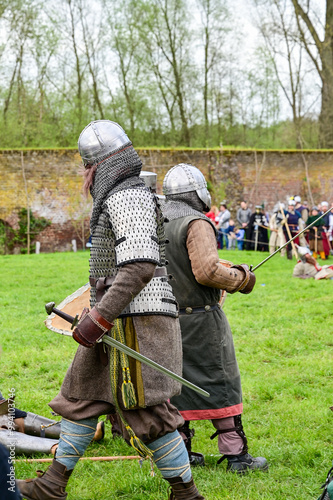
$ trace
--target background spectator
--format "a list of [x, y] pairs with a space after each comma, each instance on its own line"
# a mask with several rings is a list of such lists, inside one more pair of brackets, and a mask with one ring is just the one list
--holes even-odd
[[[228, 239], [228, 245], [227, 249], [231, 249], [232, 248], [232, 244], [234, 240], [234, 236], [235, 224], [233, 219], [230, 219], [229, 222], [229, 226], [226, 230], [226, 232]], [[235, 244], [234, 243], [233, 248], [235, 248]]]
[[217, 228], [218, 230], [218, 247], [223, 250], [224, 242], [227, 250], [228, 248], [228, 241], [227, 230], [229, 226], [229, 222], [231, 215], [228, 209], [227, 210], [227, 205], [222, 203], [220, 206], [220, 211], [217, 218], [218, 220]]
[[263, 251], [268, 251], [268, 240], [267, 221], [261, 205], [257, 205], [253, 214], [252, 214], [248, 225], [250, 229], [249, 234], [250, 237], [248, 239], [246, 249], [256, 250]]
[[250, 220], [251, 216], [251, 210], [247, 207], [247, 203], [243, 200], [240, 204], [240, 208], [237, 210], [237, 214], [236, 218], [239, 226], [241, 228], [246, 228]]
[[235, 249], [236, 247], [236, 241], [238, 250], [243, 250], [244, 241], [245, 233], [245, 229], [241, 228], [235, 227], [234, 231], [228, 234], [229, 238], [229, 249]]
[[210, 210], [210, 211], [205, 214], [217, 227], [218, 221], [218, 219], [219, 211], [217, 207], [218, 206], [213, 205]]

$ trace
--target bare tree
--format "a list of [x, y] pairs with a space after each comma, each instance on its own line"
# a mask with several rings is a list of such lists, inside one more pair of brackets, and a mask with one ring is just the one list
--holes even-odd
[[[193, 93], [190, 66], [189, 48], [191, 45], [191, 37], [186, 20], [187, 16], [186, 5], [183, 0], [152, 0], [144, 2], [146, 9], [144, 20], [146, 30], [146, 36], [150, 38], [150, 44], [151, 50], [150, 57], [153, 63], [160, 87], [165, 89], [164, 100], [167, 93], [171, 93], [178, 109], [178, 113], [181, 127], [181, 143], [187, 146], [190, 146], [189, 112], [186, 108], [190, 97]], [[170, 117], [171, 107], [168, 111]]]
[[[317, 10], [318, 6], [309, 0], [303, 2], [296, 0], [291, 0], [294, 8], [297, 24], [302, 42], [321, 80], [321, 110], [319, 119], [320, 123], [320, 143], [321, 147], [333, 147], [333, 0], [326, 0], [325, 4], [326, 10], [326, 17], [323, 27], [318, 19]], [[323, 31], [323, 36], [320, 35], [320, 31]]]
[[83, 76], [83, 72], [81, 68], [81, 64], [78, 45], [76, 31], [76, 26], [77, 22], [76, 17], [75, 0], [66, 0], [68, 6], [70, 18], [70, 30], [72, 42], [73, 51], [75, 56], [76, 76], [77, 80], [77, 92], [76, 94], [77, 100], [78, 118], [79, 126], [81, 129], [82, 117], [82, 94]]
[[[79, 9], [85, 53], [88, 67], [93, 83], [93, 89], [94, 103], [98, 110], [100, 118], [104, 120], [104, 112], [100, 95], [98, 78], [99, 74], [97, 62], [97, 54], [101, 51], [100, 44], [102, 28], [100, 22], [98, 26], [93, 26], [93, 28], [89, 29], [92, 23], [92, 17], [81, 0], [79, 5]], [[87, 20], [87, 19], [89, 19], [89, 26]]]
[[[112, 72], [108, 70], [109, 76], [114, 87], [118, 82], [129, 120], [131, 139], [134, 140], [136, 133], [136, 123], [142, 104], [142, 93], [141, 93], [143, 57], [142, 45], [140, 40], [138, 26], [140, 23], [140, 12], [134, 1], [126, 0], [120, 4], [111, 4], [106, 0], [103, 1], [104, 8], [107, 14], [106, 18], [109, 35], [109, 45], [112, 50], [112, 56], [115, 63], [110, 66]], [[115, 83], [115, 75], [117, 79]]]
[[[264, 2], [264, 8], [259, 11], [259, 28], [264, 40], [266, 49], [273, 65], [277, 80], [286, 99], [291, 109], [296, 136], [297, 147], [301, 147], [302, 139], [302, 121], [304, 117], [311, 108], [315, 100], [312, 100], [307, 107], [305, 94], [310, 95], [306, 90], [306, 83], [310, 76], [311, 69], [308, 69], [308, 62], [304, 54], [304, 50], [300, 41], [297, 25], [290, 8], [289, 0], [269, 0], [269, 2]], [[257, 5], [260, 5], [261, 1], [256, 1]]]
[[33, 38], [34, 34], [33, 28], [37, 13], [33, 1], [22, 2], [17, 0], [11, 3], [8, 3], [7, 7], [4, 11], [8, 25], [9, 33], [9, 48], [14, 55], [15, 61], [3, 109], [3, 116], [6, 124], [9, 107], [15, 93], [16, 96], [16, 105], [20, 121], [24, 120], [22, 99], [24, 99], [24, 83], [22, 71], [24, 58], [26, 52], [29, 45], [29, 41]]
[[200, 11], [202, 30], [199, 32], [200, 40], [203, 46], [204, 55], [203, 68], [203, 103], [204, 113], [205, 137], [206, 147], [209, 143], [209, 104], [211, 87], [214, 80], [211, 74], [217, 71], [221, 73], [221, 66], [226, 65], [225, 49], [226, 37], [230, 30], [230, 19], [228, 9], [225, 1], [217, 0], [197, 0]]

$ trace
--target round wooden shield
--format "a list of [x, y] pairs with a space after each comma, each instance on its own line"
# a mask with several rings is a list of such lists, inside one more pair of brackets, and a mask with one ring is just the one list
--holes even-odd
[[[56, 308], [74, 317], [75, 317], [77, 313], [80, 317], [82, 310], [86, 307], [90, 308], [90, 284], [88, 283], [83, 286], [67, 297], [59, 304]], [[47, 328], [55, 332], [63, 335], [72, 336], [71, 324], [67, 322], [56, 314], [52, 313], [44, 322]]]

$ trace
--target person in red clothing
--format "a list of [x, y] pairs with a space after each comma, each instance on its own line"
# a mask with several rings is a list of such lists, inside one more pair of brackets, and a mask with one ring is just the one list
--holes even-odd
[[217, 227], [218, 224], [218, 220], [216, 220], [217, 217], [219, 213], [217, 206], [213, 205], [210, 210], [210, 211], [205, 214]]

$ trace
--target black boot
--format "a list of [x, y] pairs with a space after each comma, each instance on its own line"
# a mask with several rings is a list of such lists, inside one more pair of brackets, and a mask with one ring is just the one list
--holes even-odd
[[178, 431], [182, 437], [185, 445], [188, 452], [190, 465], [191, 467], [200, 466], [205, 466], [204, 456], [203, 454], [192, 451], [191, 446], [192, 437], [194, 436], [195, 430], [189, 428], [190, 421], [185, 421], [184, 425], [178, 429]]
[[206, 500], [199, 492], [194, 483], [193, 478], [188, 482], [184, 482], [181, 477], [168, 478], [170, 479], [165, 478], [169, 483], [171, 487], [171, 492], [169, 496], [169, 500]]
[[231, 456], [223, 456], [228, 460], [227, 471], [239, 474], [243, 474], [248, 471], [255, 470], [268, 471], [268, 464], [267, 460], [263, 457], [253, 457], [248, 453], [243, 454]]
[[33, 479], [21, 480], [17, 480], [17, 485], [23, 498], [27, 500], [64, 500], [67, 498], [67, 494], [65, 490], [67, 483], [72, 472], [72, 470], [68, 471], [64, 465], [54, 459], [51, 465], [40, 477]]

